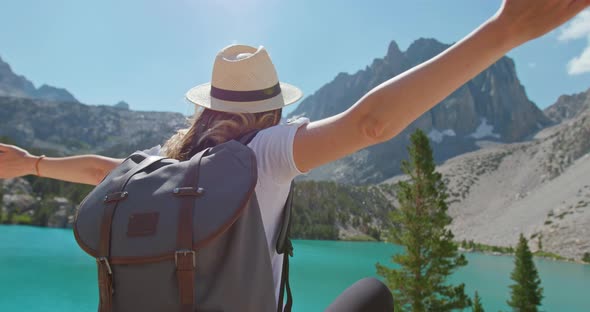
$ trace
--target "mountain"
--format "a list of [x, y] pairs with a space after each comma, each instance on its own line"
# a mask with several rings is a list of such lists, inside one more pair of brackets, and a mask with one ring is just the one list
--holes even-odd
[[158, 144], [162, 144], [177, 130], [187, 126], [186, 117], [179, 113], [133, 111], [105, 105], [91, 106], [73, 102], [61, 102], [15, 97], [0, 97], [0, 136], [8, 137], [19, 145], [33, 147], [44, 150], [49, 150], [58, 155], [67, 155], [85, 153], [97, 153], [108, 156], [123, 157], [136, 150], [145, 149]]
[[119, 101], [119, 102], [113, 105], [115, 107], [121, 109], [128, 110], [130, 109], [130, 105], [127, 102], [123, 101]]
[[36, 90], [30, 97], [37, 99], [41, 99], [50, 101], [71, 102], [77, 102], [79, 101], [71, 94], [66, 90], [62, 88], [57, 88], [44, 84]]
[[27, 98], [42, 99], [51, 101], [74, 102], [78, 102], [74, 96], [65, 89], [53, 87], [45, 84], [38, 89], [28, 80], [23, 76], [18, 75], [13, 72], [9, 64], [5, 62], [0, 57], [0, 96], [23, 97]]
[[[454, 218], [451, 227], [457, 240], [470, 240], [494, 246], [516, 246], [520, 232], [531, 239], [530, 245], [534, 252], [542, 239], [543, 250], [555, 253], [568, 258], [581, 259], [585, 252], [590, 252], [590, 175], [590, 110], [585, 110], [555, 126], [547, 128], [538, 133], [534, 139], [526, 142], [496, 145], [452, 158], [437, 168], [446, 182], [449, 195], [449, 214]], [[563, 107], [564, 98], [570, 99], [571, 107], [578, 107], [587, 99], [578, 95], [560, 97], [554, 107]], [[388, 186], [406, 177], [397, 176], [385, 182]]]
[[12, 70], [9, 64], [5, 63], [0, 57], [0, 95], [6, 96], [25, 97], [30, 97], [30, 95], [35, 93], [36, 89], [32, 83], [23, 76], [16, 75]]
[[[434, 146], [436, 162], [440, 162], [461, 154], [479, 149], [482, 140], [506, 143], [525, 140], [552, 123], [527, 97], [524, 88], [519, 82], [513, 60], [508, 57], [504, 57], [460, 88], [414, 122], [402, 133], [390, 141], [370, 147], [348, 157], [316, 169], [307, 175], [306, 179], [325, 180], [333, 180], [345, 183], [359, 184], [379, 182], [400, 173], [400, 161], [405, 158], [410, 133], [418, 127], [424, 130], [429, 136]], [[291, 117], [303, 115], [315, 120], [337, 114], [347, 109], [371, 89], [383, 82], [427, 60], [450, 47], [433, 39], [419, 39], [410, 45], [406, 51], [402, 52], [395, 42], [391, 43], [384, 58], [374, 60], [372, 64], [354, 74], [340, 73], [333, 80], [305, 99], [291, 115]]]
[[[351, 182], [360, 183], [388, 180], [378, 185], [353, 186], [330, 181], [304, 181], [299, 183], [296, 193], [293, 231], [301, 238], [331, 238], [350, 239], [378, 237], [387, 225], [386, 216], [395, 203], [394, 183], [405, 177], [395, 175], [400, 159], [405, 158], [408, 133], [417, 127], [427, 130], [449, 190], [450, 213], [454, 219], [452, 228], [458, 241], [464, 239], [499, 246], [514, 245], [520, 231], [531, 239], [532, 248], [540, 238], [545, 250], [576, 259], [585, 252], [590, 252], [590, 139], [590, 110], [588, 106], [588, 92], [562, 97], [543, 114], [527, 98], [516, 76], [512, 60], [503, 58], [424, 115], [394, 140], [360, 152], [330, 167], [320, 168], [333, 180], [351, 177]], [[178, 129], [186, 126], [186, 116], [174, 113], [132, 111], [108, 105], [91, 106], [78, 103], [30, 98], [26, 96], [0, 96], [0, 141], [8, 137], [18, 145], [57, 155], [92, 153], [121, 157], [139, 149], [144, 149], [163, 142]], [[32, 223], [53, 226], [68, 226], [77, 205], [90, 188], [31, 176], [24, 178], [0, 181], [0, 222]], [[401, 52], [393, 42], [386, 56], [354, 75], [338, 74], [336, 79], [305, 100], [295, 114], [305, 114], [314, 119], [335, 114], [352, 104], [354, 99], [386, 79], [446, 48], [435, 40], [421, 39], [410, 46], [406, 52]], [[32, 85], [25, 77], [1, 75], [0, 88], [32, 92]]]
[[[449, 212], [453, 218], [452, 229], [457, 240], [470, 240], [496, 246], [510, 246], [515, 244], [520, 231], [531, 239], [531, 248], [536, 251], [538, 239], [542, 239], [543, 249], [569, 258], [580, 259], [584, 252], [590, 252], [590, 154], [590, 140], [584, 139], [590, 137], [590, 109], [558, 124], [544, 129], [529, 141], [490, 146], [449, 159], [436, 169], [443, 174], [449, 193]], [[388, 226], [386, 215], [395, 206], [394, 184], [405, 176], [396, 176], [377, 186], [354, 186], [332, 182], [300, 181], [296, 189], [293, 234], [300, 238], [347, 239], [366, 239], [382, 237], [382, 230]], [[11, 215], [17, 215], [17, 223], [32, 220], [50, 226], [68, 226], [75, 211], [75, 205], [87, 190], [66, 186], [55, 187], [53, 180], [28, 177], [24, 179], [7, 180], [0, 184], [0, 218], [7, 222]], [[67, 102], [63, 110], [77, 108], [94, 117], [82, 120], [82, 124], [92, 124], [104, 116], [109, 122], [103, 121], [89, 128], [102, 127], [110, 133], [115, 118], [122, 118], [112, 111], [141, 115], [147, 112], [126, 111], [106, 106], [84, 108]], [[44, 102], [37, 100], [11, 99], [18, 102], [11, 106], [16, 111], [32, 104], [34, 110], [46, 110]], [[88, 131], [79, 125], [71, 124], [73, 133]], [[33, 114], [33, 123], [42, 122], [42, 118]], [[0, 109], [7, 102], [0, 97]], [[48, 195], [41, 199], [42, 190]], [[0, 136], [7, 135], [0, 128]], [[68, 150], [79, 150], [75, 145]], [[12, 114], [19, 119], [22, 114]], [[82, 115], [69, 119], [81, 119]], [[152, 142], [140, 148], [158, 143]], [[159, 124], [154, 120], [148, 124]], [[135, 148], [128, 147], [127, 153]]]
[[590, 110], [590, 88], [587, 91], [572, 95], [564, 95], [560, 96], [556, 103], [548, 107], [544, 111], [545, 115], [554, 122], [558, 123], [564, 120], [570, 119], [577, 116], [581, 113], [585, 111]]

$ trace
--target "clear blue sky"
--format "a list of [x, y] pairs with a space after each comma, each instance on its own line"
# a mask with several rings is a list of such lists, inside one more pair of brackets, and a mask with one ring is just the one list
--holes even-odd
[[[174, 111], [190, 114], [193, 108], [183, 99], [185, 91], [194, 85], [209, 81], [213, 59], [219, 49], [231, 43], [263, 45], [268, 49], [276, 66], [281, 80], [299, 85], [307, 96], [329, 81], [339, 72], [353, 73], [371, 63], [374, 58], [384, 56], [390, 41], [395, 40], [403, 51], [418, 37], [435, 38], [446, 43], [456, 42], [493, 14], [501, 4], [500, 0], [475, 1], [471, 0], [416, 0], [408, 1], [298, 0], [282, 1], [260, 0], [223, 0], [207, 1], [185, 0], [103, 0], [99, 1], [59, 0], [0, 1], [0, 56], [13, 67], [14, 71], [25, 76], [38, 86], [44, 83], [66, 88], [81, 101], [88, 104], [112, 104], [124, 99], [136, 110]], [[518, 74], [530, 98], [541, 107], [552, 104], [559, 95], [583, 91], [590, 87], [590, 73], [570, 75], [566, 66], [570, 60], [582, 54], [590, 40], [590, 32], [576, 35], [570, 41], [558, 40], [564, 34], [562, 29], [508, 53], [516, 60]]]

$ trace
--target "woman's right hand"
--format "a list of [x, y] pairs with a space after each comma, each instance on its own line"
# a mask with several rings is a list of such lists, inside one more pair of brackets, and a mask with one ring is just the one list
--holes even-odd
[[494, 20], [504, 25], [506, 36], [510, 37], [513, 46], [517, 46], [531, 40], [541, 36], [561, 25], [582, 11], [590, 6], [590, 0], [504, 0], [501, 7], [494, 17]]
[[0, 179], [6, 179], [18, 177], [30, 174], [35, 174], [35, 161], [39, 158], [32, 155], [27, 151], [14, 145], [9, 145], [0, 143]]

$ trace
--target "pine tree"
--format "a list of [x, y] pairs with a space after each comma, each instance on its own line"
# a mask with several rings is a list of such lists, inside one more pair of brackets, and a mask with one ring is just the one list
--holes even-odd
[[410, 177], [409, 181], [398, 183], [397, 195], [400, 207], [389, 214], [394, 227], [390, 228], [389, 241], [404, 247], [404, 253], [394, 255], [391, 261], [400, 265], [400, 269], [392, 269], [377, 263], [377, 273], [386, 278], [386, 283], [393, 293], [396, 304], [396, 311], [448, 311], [465, 308], [471, 305], [470, 298], [464, 293], [464, 284], [454, 286], [446, 283], [446, 279], [458, 268], [467, 264], [465, 257], [458, 253], [458, 247], [453, 241], [453, 234], [448, 228], [452, 220], [447, 214], [446, 189], [440, 173], [436, 172], [432, 151], [427, 137], [420, 129], [412, 135], [409, 148], [410, 160], [402, 162], [402, 169]]
[[473, 301], [472, 311], [475, 312], [485, 312], [482, 305], [481, 300], [481, 299], [479, 296], [477, 291], [475, 291], [475, 293]]
[[528, 242], [524, 236], [520, 234], [519, 242], [516, 249], [515, 256], [515, 267], [511, 275], [511, 279], [516, 283], [510, 286], [511, 290], [511, 298], [507, 302], [509, 306], [513, 308], [513, 311], [524, 312], [537, 312], [543, 297], [543, 288], [540, 287], [541, 281], [533, 260], [533, 256], [528, 247]]

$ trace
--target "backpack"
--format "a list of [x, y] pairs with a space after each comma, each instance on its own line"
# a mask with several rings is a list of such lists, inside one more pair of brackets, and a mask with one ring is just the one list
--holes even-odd
[[254, 152], [245, 145], [256, 133], [244, 137], [240, 142], [233, 140], [202, 151], [186, 161], [152, 156], [139, 152], [132, 154], [111, 172], [80, 204], [74, 224], [75, 239], [82, 249], [96, 259], [98, 270], [99, 298], [99, 312], [116, 311], [195, 311], [203, 312], [234, 311], [283, 311], [283, 290], [287, 289], [287, 300], [284, 311], [291, 311], [292, 297], [288, 281], [289, 261], [293, 249], [289, 236], [290, 214], [293, 184], [284, 209], [283, 222], [276, 247], [278, 253], [284, 256], [279, 298], [277, 306], [269, 252], [260, 212], [254, 189], [257, 182], [257, 168]]

